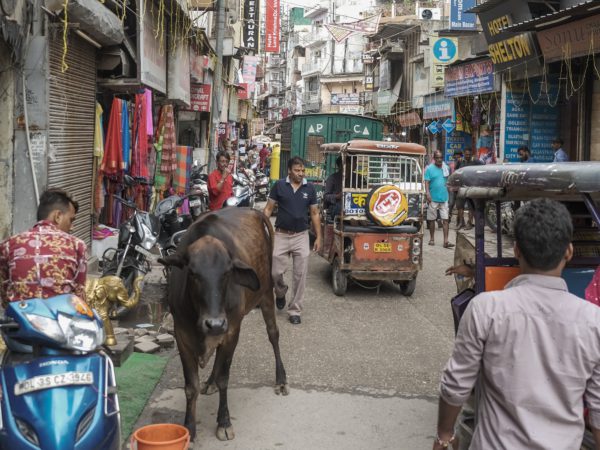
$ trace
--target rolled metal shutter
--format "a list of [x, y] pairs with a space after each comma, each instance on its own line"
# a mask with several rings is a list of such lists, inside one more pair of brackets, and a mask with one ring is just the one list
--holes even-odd
[[79, 210], [73, 228], [73, 234], [82, 239], [91, 248], [93, 221], [93, 177], [94, 165], [93, 160], [96, 82], [96, 49], [73, 33], [69, 33], [66, 60], [68, 71], [61, 72], [63, 49], [62, 30], [51, 29], [49, 40], [49, 84], [48, 181], [47, 186], [65, 189], [79, 204]]

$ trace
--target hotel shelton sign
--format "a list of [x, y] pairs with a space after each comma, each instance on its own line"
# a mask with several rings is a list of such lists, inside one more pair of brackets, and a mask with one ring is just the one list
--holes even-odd
[[478, 13], [488, 45], [488, 51], [496, 71], [500, 71], [517, 66], [524, 70], [526, 66], [530, 69], [539, 66], [539, 54], [531, 33], [527, 32], [523, 33], [506, 31], [504, 29], [513, 24], [512, 14], [516, 11], [521, 12], [521, 19], [526, 20], [522, 16], [523, 10], [521, 0], [509, 0], [499, 4], [487, 11]]

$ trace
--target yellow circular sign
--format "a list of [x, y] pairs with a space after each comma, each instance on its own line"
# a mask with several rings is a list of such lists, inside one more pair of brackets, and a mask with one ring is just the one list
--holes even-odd
[[408, 203], [407, 196], [403, 194], [397, 186], [391, 185], [386, 185], [375, 188], [369, 195], [368, 204], [368, 210], [370, 218], [381, 226], [396, 226], [402, 223], [408, 216]]

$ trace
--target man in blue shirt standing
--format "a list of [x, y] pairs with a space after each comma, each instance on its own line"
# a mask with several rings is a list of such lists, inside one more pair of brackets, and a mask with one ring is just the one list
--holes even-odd
[[439, 150], [434, 152], [434, 164], [430, 164], [426, 169], [424, 178], [428, 205], [427, 212], [427, 221], [430, 234], [430, 238], [429, 245], [434, 245], [435, 235], [435, 222], [437, 217], [438, 210], [442, 221], [444, 248], [450, 248], [455, 246], [448, 242], [449, 228], [449, 212], [448, 201], [449, 197], [446, 184], [450, 171], [448, 166], [444, 163], [442, 154]]
[[554, 151], [554, 158], [553, 162], [568, 162], [569, 158], [567, 154], [562, 147], [564, 143], [562, 139], [560, 138], [555, 138], [552, 143], [552, 147]]
[[290, 323], [296, 325], [301, 323], [301, 315], [308, 268], [308, 261], [310, 253], [309, 238], [309, 214], [316, 236], [314, 251], [319, 252], [321, 245], [321, 227], [315, 187], [304, 178], [305, 172], [304, 161], [298, 157], [292, 157], [288, 163], [288, 175], [286, 179], [278, 180], [271, 191], [267, 204], [263, 212], [267, 217], [271, 216], [276, 204], [278, 209], [275, 225], [275, 240], [273, 253], [272, 274], [277, 308], [281, 310], [285, 307], [288, 287], [284, 280], [284, 274], [287, 269], [289, 257], [292, 257], [293, 282], [292, 287], [292, 298], [287, 310]]

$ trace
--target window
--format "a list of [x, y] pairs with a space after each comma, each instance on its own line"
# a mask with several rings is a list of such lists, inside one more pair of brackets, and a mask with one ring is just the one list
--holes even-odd
[[318, 50], [314, 52], [314, 57], [317, 58], [321, 58], [321, 50]]

